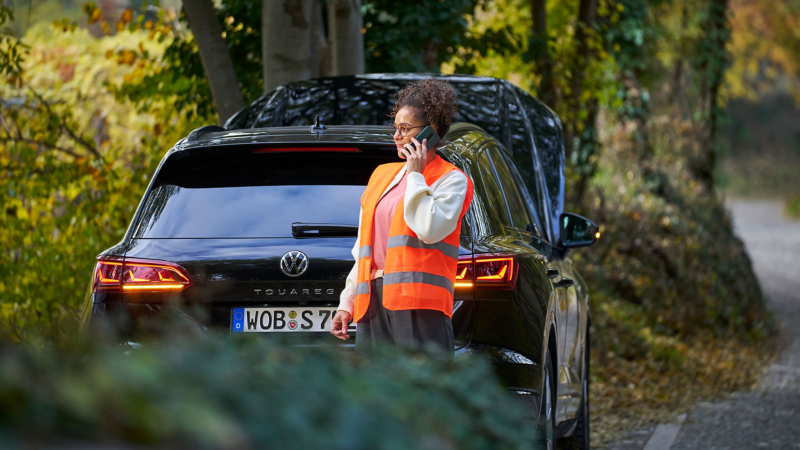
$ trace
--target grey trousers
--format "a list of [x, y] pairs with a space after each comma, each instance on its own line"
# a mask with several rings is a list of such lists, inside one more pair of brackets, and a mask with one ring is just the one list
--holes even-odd
[[420, 309], [392, 311], [385, 308], [383, 304], [383, 277], [370, 281], [371, 294], [368, 310], [364, 317], [357, 325], [355, 348], [359, 351], [367, 350], [379, 342], [393, 344], [399, 347], [410, 347], [418, 350], [424, 347], [433, 346], [441, 350], [446, 358], [452, 359], [454, 355], [454, 336], [451, 318], [440, 311]]

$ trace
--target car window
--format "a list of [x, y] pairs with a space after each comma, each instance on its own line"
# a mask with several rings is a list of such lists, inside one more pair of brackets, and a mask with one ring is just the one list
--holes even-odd
[[504, 198], [503, 190], [498, 181], [488, 153], [489, 146], [478, 153], [477, 159], [483, 188], [483, 193], [488, 204], [486, 205], [492, 216], [498, 221], [500, 226], [513, 227], [509, 210]]
[[308, 186], [249, 186], [193, 189], [172, 185], [159, 186], [152, 191], [143, 209], [145, 213], [134, 237], [143, 238], [231, 238], [292, 237], [292, 222], [319, 223], [358, 224], [359, 201], [365, 185], [333, 185], [321, 184]]
[[[546, 202], [550, 202], [544, 195], [547, 191], [545, 187], [543, 172], [537, 150], [533, 140], [532, 130], [528, 124], [526, 112], [520, 105], [516, 93], [512, 90], [506, 90], [505, 97], [508, 115], [507, 126], [508, 134], [505, 140], [506, 148], [509, 152], [513, 161], [514, 173], [518, 173], [523, 181], [520, 186], [525, 201], [531, 206], [531, 213], [536, 220], [536, 225], [541, 230], [548, 230], [549, 223], [544, 220], [549, 218]], [[542, 237], [541, 233], [537, 234]]]
[[552, 227], [553, 235], [551, 239], [555, 240], [558, 236], [558, 216], [563, 209], [564, 195], [564, 139], [561, 125], [551, 111], [542, 104], [526, 93], [519, 91], [518, 95], [527, 115], [533, 130], [535, 143], [542, 166], [545, 181], [545, 193], [548, 200], [550, 217], [548, 219]]
[[518, 173], [512, 175], [512, 168], [509, 168], [508, 157], [503, 155], [500, 149], [496, 146], [490, 146], [486, 152], [489, 156], [493, 164], [494, 169], [505, 197], [511, 219], [511, 225], [520, 230], [526, 230], [528, 223], [534, 223], [529, 213], [529, 205], [524, 201], [519, 188], [520, 184], [524, 185]]
[[350, 224], [357, 225], [361, 196], [372, 172], [376, 166], [390, 161], [387, 157], [369, 157], [362, 155], [315, 154], [312, 161], [308, 154], [282, 153], [278, 154], [257, 154], [223, 160], [201, 160], [176, 163], [169, 171], [163, 168], [143, 204], [133, 236], [137, 238], [235, 238], [292, 237], [292, 222]]
[[541, 237], [546, 237], [543, 231], [545, 226], [541, 219], [535, 202], [532, 198], [526, 184], [518, 170], [513, 160], [504, 152], [499, 152], [507, 168], [515, 185], [519, 188], [518, 190], [523, 202], [527, 209], [528, 217], [532, 219], [533, 230], [523, 227], [517, 226], [520, 230], [524, 230]]
[[[185, 165], [159, 177], [144, 202], [133, 234], [134, 238], [292, 238], [292, 222], [346, 224], [358, 225], [359, 221], [360, 200], [371, 174], [378, 165], [396, 160], [385, 156], [377, 157], [315, 154], [315, 163], [310, 163], [308, 154], [277, 154], [273, 155], [255, 155], [240, 160], [198, 164], [194, 167]], [[471, 237], [468, 221], [462, 219], [461, 236]]]

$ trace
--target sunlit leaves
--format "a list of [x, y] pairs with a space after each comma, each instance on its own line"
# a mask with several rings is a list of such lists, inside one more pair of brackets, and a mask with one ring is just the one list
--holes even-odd
[[37, 339], [58, 339], [72, 334], [70, 324], [75, 320], [96, 254], [120, 239], [155, 166], [167, 148], [200, 123], [187, 123], [185, 116], [170, 114], [174, 107], [168, 98], [152, 99], [152, 114], [137, 114], [134, 105], [116, 99], [108, 87], [129, 78], [131, 82], [142, 78], [149, 66], [142, 64], [146, 58], [161, 55], [164, 46], [147, 40], [145, 32], [95, 39], [85, 30], [77, 29], [72, 33], [36, 25], [24, 36], [32, 51], [22, 66], [25, 85], [0, 85], [0, 97], [16, 101], [3, 103], [0, 113], [0, 243], [0, 280], [5, 290], [0, 301], [0, 339], [16, 339], [33, 345]]
[[733, 54], [732, 67], [726, 74], [725, 96], [735, 98], [747, 98], [752, 100], [773, 89], [787, 89], [795, 96], [795, 100], [800, 102], [800, 36], [797, 32], [800, 27], [800, 0], [791, 0], [778, 2], [766, 0], [731, 0], [731, 9], [733, 13], [730, 18], [733, 39], [727, 49]]
[[121, 14], [120, 20], [123, 24], [127, 24], [131, 22], [133, 19], [133, 10], [129, 8], [126, 8]]

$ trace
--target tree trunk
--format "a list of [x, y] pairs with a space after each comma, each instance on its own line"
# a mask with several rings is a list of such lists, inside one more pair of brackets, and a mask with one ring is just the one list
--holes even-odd
[[365, 68], [364, 45], [362, 30], [363, 26], [363, 20], [361, 12], [361, 0], [329, 0], [327, 4], [328, 12], [328, 29], [330, 38], [332, 62], [331, 66], [333, 75], [350, 75], [364, 73]]
[[539, 46], [534, 53], [537, 58], [537, 63], [542, 78], [539, 86], [537, 90], [537, 95], [540, 100], [554, 110], [557, 96], [555, 91], [552, 62], [550, 58], [546, 28], [546, 11], [545, 4], [546, 0], [531, 0], [530, 2], [532, 21], [532, 34]]
[[314, 29], [312, 20], [313, 6], [312, 0], [264, 0], [262, 16], [262, 45], [265, 93], [273, 90], [279, 86], [297, 80], [312, 78], [317, 72], [317, 66]]
[[568, 128], [566, 146], [566, 156], [568, 160], [571, 156], [572, 142], [578, 131], [581, 105], [580, 100], [587, 62], [590, 57], [590, 47], [588, 41], [592, 33], [595, 22], [597, 6], [597, 0], [581, 0], [579, 5], [578, 20], [575, 33], [575, 38], [577, 45], [577, 49], [573, 74], [571, 98], [570, 106], [572, 110], [572, 125]]
[[184, 10], [194, 37], [211, 91], [218, 115], [219, 124], [223, 124], [235, 113], [245, 107], [240, 87], [227, 46], [222, 36], [222, 31], [213, 5], [212, 0], [183, 0]]
[[709, 62], [704, 75], [706, 79], [704, 83], [707, 90], [704, 94], [706, 98], [708, 126], [704, 148], [704, 154], [701, 160], [698, 172], [698, 177], [708, 191], [713, 193], [714, 187], [714, 172], [716, 164], [717, 148], [717, 132], [718, 118], [722, 113], [719, 104], [719, 90], [723, 81], [728, 56], [725, 52], [725, 48], [730, 36], [730, 31], [727, 18], [728, 6], [728, 0], [713, 0], [709, 7], [708, 18], [705, 29], [708, 42], [708, 48], [714, 50], [709, 57]]
[[326, 77], [332, 75], [331, 49], [326, 36], [325, 21], [322, 5], [320, 1], [313, 1], [313, 20], [315, 53], [314, 52], [317, 63], [314, 77]]

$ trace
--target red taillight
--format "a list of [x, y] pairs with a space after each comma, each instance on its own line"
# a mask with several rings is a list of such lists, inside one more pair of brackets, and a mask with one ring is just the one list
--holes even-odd
[[93, 293], [109, 292], [118, 292], [120, 289], [120, 283], [123, 265], [122, 261], [99, 260], [96, 265], [94, 272]]
[[97, 293], [106, 292], [132, 292], [179, 291], [191, 285], [192, 281], [188, 273], [180, 265], [162, 261], [136, 260], [128, 259], [123, 262], [110, 260], [99, 260], [95, 268], [93, 292]]
[[253, 150], [252, 153], [286, 152], [362, 152], [358, 148], [352, 147], [318, 147], [275, 147], [261, 148]]
[[510, 256], [476, 255], [473, 257], [468, 256], [458, 261], [455, 287], [473, 287], [481, 288], [514, 289], [516, 278], [515, 274], [516, 266], [514, 257]]
[[472, 256], [466, 256], [458, 261], [455, 285], [456, 288], [473, 287], [473, 261]]

